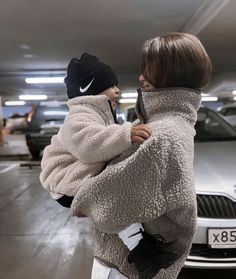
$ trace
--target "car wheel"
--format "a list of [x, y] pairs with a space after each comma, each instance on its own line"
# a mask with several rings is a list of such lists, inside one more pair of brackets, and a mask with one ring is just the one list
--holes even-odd
[[32, 158], [32, 159], [39, 160], [40, 158], [40, 152], [42, 151], [36, 150], [30, 150], [30, 151]]

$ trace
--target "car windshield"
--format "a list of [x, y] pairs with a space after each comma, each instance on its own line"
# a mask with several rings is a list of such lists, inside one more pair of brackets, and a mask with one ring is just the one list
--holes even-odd
[[[236, 130], [217, 113], [209, 109], [205, 108], [202, 107], [198, 112], [198, 118], [195, 126], [196, 132], [195, 141], [199, 142], [202, 141], [217, 141], [236, 140]], [[136, 113], [134, 108], [130, 108], [128, 111], [127, 116], [127, 121], [133, 122], [137, 117]]]
[[66, 105], [62, 105], [60, 106], [55, 106], [51, 107], [47, 106], [38, 106], [32, 116], [31, 122], [30, 123], [30, 127], [35, 129], [39, 129], [40, 128], [42, 124], [51, 123], [49, 122], [63, 123], [64, 120], [66, 115], [68, 112], [68, 108]]
[[229, 116], [236, 115], [236, 107], [228, 107], [230, 108], [226, 108], [222, 109], [222, 111], [220, 113], [225, 116]]
[[232, 140], [236, 140], [236, 132], [231, 125], [228, 124], [220, 115], [213, 111], [208, 109], [201, 108], [198, 112], [198, 118], [195, 126], [196, 132], [195, 141], [219, 141]]

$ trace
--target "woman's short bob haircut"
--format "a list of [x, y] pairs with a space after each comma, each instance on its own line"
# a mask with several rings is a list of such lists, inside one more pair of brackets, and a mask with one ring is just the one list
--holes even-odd
[[194, 35], [185, 33], [176, 33], [169, 33], [149, 40], [144, 43], [142, 54], [142, 59], [141, 70], [144, 78], [156, 88], [171, 87], [185, 87], [199, 90], [207, 84], [210, 78], [212, 70], [211, 62], [209, 57], [200, 41]]

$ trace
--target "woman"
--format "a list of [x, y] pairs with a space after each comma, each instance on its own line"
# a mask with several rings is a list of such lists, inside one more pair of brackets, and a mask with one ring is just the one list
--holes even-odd
[[[91, 217], [95, 225], [95, 247], [94, 252], [95, 260], [93, 272], [93, 278], [142, 278], [175, 279], [180, 271], [190, 250], [196, 228], [197, 213], [196, 194], [194, 185], [193, 166], [194, 145], [193, 140], [195, 133], [194, 127], [196, 120], [201, 98], [200, 90], [207, 84], [211, 73], [211, 62], [201, 42], [193, 35], [182, 33], [170, 33], [147, 41], [144, 45], [142, 56], [142, 74], [140, 78], [144, 86], [139, 92], [136, 109], [140, 122], [147, 124], [151, 131], [151, 137], [141, 145], [134, 145], [129, 150], [110, 162], [104, 171], [96, 177], [87, 180], [77, 193], [72, 205], [74, 215], [81, 214]], [[138, 267], [142, 264], [136, 256], [128, 251], [119, 238], [116, 233], [135, 222], [143, 223], [145, 231], [153, 235], [160, 234], [168, 243], [175, 242], [174, 250], [178, 252], [179, 257], [170, 267], [160, 269], [153, 278], [152, 268], [159, 259], [154, 258], [150, 265], [151, 272], [144, 275]], [[103, 274], [99, 277], [98, 271], [101, 267]]]

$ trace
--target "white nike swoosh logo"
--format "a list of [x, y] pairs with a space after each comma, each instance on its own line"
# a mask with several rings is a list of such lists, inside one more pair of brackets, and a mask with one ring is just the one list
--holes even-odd
[[94, 81], [94, 77], [91, 81], [86, 87], [82, 88], [80, 86], [80, 91], [81, 93], [85, 93], [89, 88], [93, 82]]

